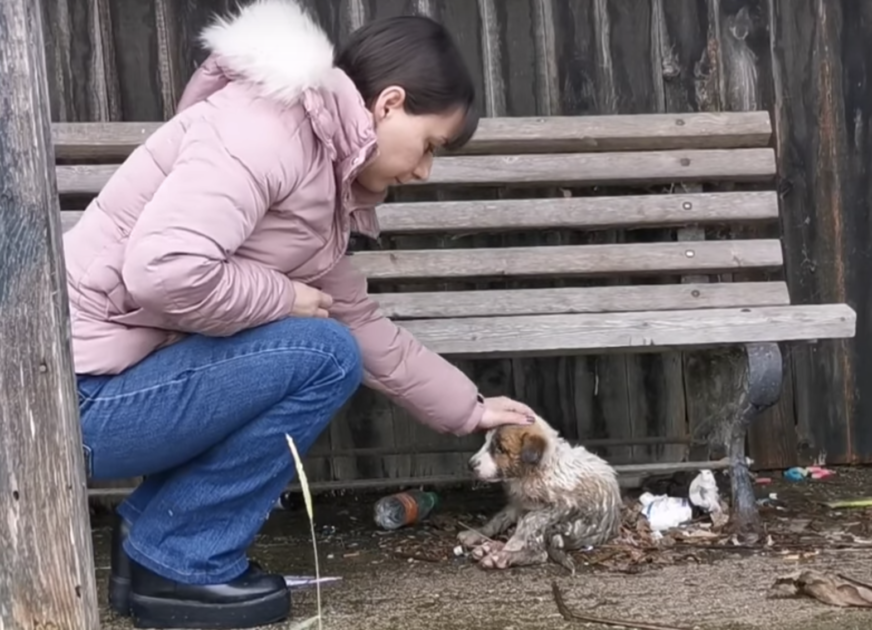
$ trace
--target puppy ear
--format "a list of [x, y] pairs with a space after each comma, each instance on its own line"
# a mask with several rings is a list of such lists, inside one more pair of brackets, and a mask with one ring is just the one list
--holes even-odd
[[533, 466], [538, 465], [541, 460], [546, 448], [546, 441], [542, 436], [534, 434], [526, 434], [523, 440], [520, 458], [523, 463]]

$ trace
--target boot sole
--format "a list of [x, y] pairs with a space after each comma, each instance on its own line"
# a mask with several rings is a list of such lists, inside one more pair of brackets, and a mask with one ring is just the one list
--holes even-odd
[[135, 628], [163, 628], [225, 630], [248, 628], [272, 624], [286, 620], [290, 614], [290, 599], [288, 591], [279, 591], [258, 599], [226, 604], [219, 604], [141, 596], [135, 593], [130, 593], [130, 611]]
[[130, 579], [111, 576], [109, 584], [109, 607], [117, 614], [123, 616], [129, 616], [130, 612], [130, 591], [131, 583]]

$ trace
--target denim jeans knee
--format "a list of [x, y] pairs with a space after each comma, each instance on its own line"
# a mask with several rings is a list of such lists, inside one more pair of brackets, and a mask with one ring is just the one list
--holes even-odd
[[[330, 353], [334, 357], [346, 373], [349, 383], [352, 387], [356, 388], [361, 384], [363, 375], [363, 358], [358, 342], [348, 327], [331, 318], [314, 318], [308, 322], [311, 329], [312, 338], [318, 340], [326, 352]], [[291, 320], [284, 320], [276, 325], [280, 326]], [[288, 326], [289, 332], [293, 333], [293, 326]]]
[[345, 326], [330, 319], [290, 318], [224, 338], [193, 336], [159, 351], [120, 375], [109, 377], [80, 377], [83, 436], [92, 452], [95, 478], [149, 476], [118, 510], [133, 526], [124, 548], [135, 561], [168, 578], [192, 584], [230, 580], [247, 568], [245, 553], [284, 488], [292, 481], [295, 471], [284, 435], [291, 435], [303, 455], [361, 383], [363, 371], [361, 353], [355, 338]]

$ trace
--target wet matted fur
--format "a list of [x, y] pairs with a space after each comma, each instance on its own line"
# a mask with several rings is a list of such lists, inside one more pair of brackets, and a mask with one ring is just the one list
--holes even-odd
[[[504, 568], [543, 563], [548, 557], [565, 558], [564, 551], [604, 544], [618, 535], [621, 521], [622, 498], [616, 472], [605, 460], [581, 446], [568, 444], [543, 418], [537, 416], [531, 425], [499, 427], [488, 432], [483, 447], [469, 459], [469, 466], [476, 478], [482, 481], [503, 483], [508, 498], [507, 505], [478, 532], [463, 531], [457, 537], [465, 547], [473, 549], [473, 555], [484, 568]], [[505, 544], [489, 539], [504, 533], [514, 525], [516, 530]]]

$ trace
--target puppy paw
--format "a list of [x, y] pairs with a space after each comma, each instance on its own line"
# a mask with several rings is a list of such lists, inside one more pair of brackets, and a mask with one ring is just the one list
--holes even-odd
[[479, 562], [480, 566], [485, 569], [496, 570], [503, 570], [508, 568], [513, 565], [517, 554], [516, 552], [512, 552], [502, 549], [484, 556]]
[[505, 543], [500, 541], [485, 541], [473, 549], [472, 554], [473, 559], [480, 561], [484, 558], [501, 551], [504, 547]]
[[544, 563], [547, 559], [547, 552], [535, 552], [531, 550], [524, 549], [520, 550], [509, 550], [502, 548], [486, 555], [478, 562], [483, 569], [502, 570], [512, 567], [526, 566]]
[[458, 533], [457, 538], [458, 542], [465, 548], [469, 549], [477, 547], [487, 542], [487, 539], [482, 535], [477, 532], [469, 530], [465, 530]]

